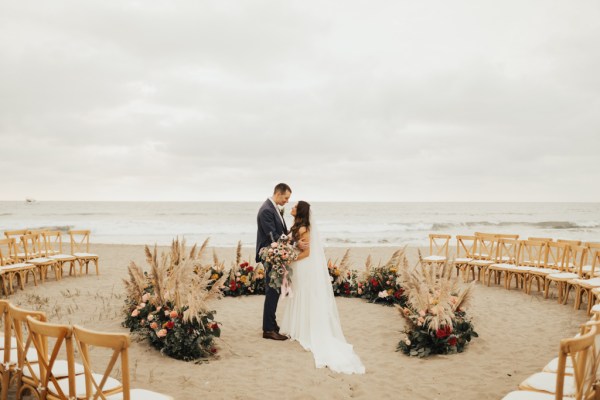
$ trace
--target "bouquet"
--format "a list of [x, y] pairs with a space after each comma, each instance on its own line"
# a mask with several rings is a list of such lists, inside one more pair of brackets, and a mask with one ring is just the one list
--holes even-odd
[[291, 242], [291, 238], [284, 234], [278, 240], [273, 242], [270, 246], [261, 249], [259, 255], [265, 265], [269, 265], [271, 268], [269, 274], [269, 286], [277, 290], [281, 290], [281, 295], [292, 295], [290, 281], [292, 272], [289, 268], [290, 263], [297, 259], [298, 255], [297, 250]]

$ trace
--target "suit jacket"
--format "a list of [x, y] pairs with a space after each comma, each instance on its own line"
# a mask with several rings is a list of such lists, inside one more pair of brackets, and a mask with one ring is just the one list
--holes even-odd
[[261, 248], [268, 246], [272, 243], [273, 240], [278, 240], [281, 235], [287, 232], [287, 227], [280, 217], [278, 211], [270, 199], [267, 199], [262, 205], [258, 212], [257, 219], [257, 223], [258, 227], [257, 231], [256, 250], [256, 262], [260, 262], [259, 252]]

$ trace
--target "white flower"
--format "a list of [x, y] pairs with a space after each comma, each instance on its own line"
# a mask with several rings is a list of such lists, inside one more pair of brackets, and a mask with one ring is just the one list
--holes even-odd
[[280, 236], [280, 240], [286, 240], [288, 239], [287, 235], [283, 234]]
[[384, 290], [384, 291], [379, 292], [378, 295], [379, 298], [384, 298], [388, 297], [388, 295], [387, 291]]
[[411, 341], [407, 338], [405, 339], [405, 343], [408, 347], [409, 346], [411, 345]]

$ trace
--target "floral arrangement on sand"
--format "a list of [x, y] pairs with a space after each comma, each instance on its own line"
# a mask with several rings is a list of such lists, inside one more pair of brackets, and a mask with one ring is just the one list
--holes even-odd
[[242, 244], [241, 240], [238, 244], [236, 252], [236, 260], [229, 272], [223, 292], [224, 296], [230, 296], [235, 297], [244, 295], [261, 294], [265, 293], [264, 273], [264, 268], [261, 263], [257, 266], [250, 265], [250, 262], [241, 261]]
[[335, 296], [354, 297], [358, 296], [358, 276], [357, 272], [349, 268], [349, 259], [350, 249], [348, 249], [340, 262], [336, 261], [328, 260], [328, 270], [332, 284], [333, 290]]
[[203, 359], [213, 356], [218, 352], [213, 339], [220, 336], [220, 325], [214, 318], [215, 314], [208, 306], [209, 302], [221, 296], [221, 287], [225, 279], [211, 280], [211, 267], [201, 265], [200, 258], [204, 246], [198, 251], [194, 245], [188, 254], [185, 248], [185, 241], [181, 242], [177, 239], [172, 242], [170, 253], [158, 255], [156, 245], [153, 251], [145, 246], [146, 260], [150, 267], [150, 272], [145, 271], [132, 261], [128, 267], [129, 279], [124, 280], [127, 293], [124, 311], [125, 317], [123, 325], [143, 337], [148, 339], [151, 345], [170, 357], [187, 361]]
[[441, 275], [436, 268], [419, 263], [415, 268], [403, 267], [401, 274], [400, 281], [407, 295], [407, 300], [405, 306], [399, 306], [400, 313], [407, 319], [408, 327], [404, 332], [407, 336], [398, 343], [397, 350], [411, 356], [426, 357], [432, 354], [448, 354], [462, 352], [473, 337], [478, 336], [464, 310], [470, 300], [473, 284], [461, 289], [459, 287], [458, 278], [451, 278], [451, 269], [443, 268]]
[[399, 279], [398, 272], [401, 266], [407, 266], [408, 262], [405, 253], [405, 248], [395, 251], [386, 264], [382, 266], [373, 267], [370, 255], [367, 259], [365, 265], [365, 271], [363, 275], [363, 279], [357, 283], [357, 295], [374, 303], [381, 303], [389, 305], [397, 304], [402, 305], [406, 302], [405, 289], [403, 288]]

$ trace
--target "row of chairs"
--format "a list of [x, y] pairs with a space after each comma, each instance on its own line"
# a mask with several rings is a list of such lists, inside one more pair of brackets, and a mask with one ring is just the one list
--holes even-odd
[[[553, 284], [556, 288], [558, 301], [563, 304], [567, 303], [571, 289], [575, 292], [574, 308], [579, 309], [583, 300], [587, 300], [588, 315], [600, 294], [600, 243], [592, 242], [583, 243], [577, 240], [560, 240], [555, 241], [551, 238], [530, 238], [520, 241], [517, 234], [503, 234], [477, 233], [472, 236], [456, 236], [456, 256], [451, 263], [456, 269], [457, 275], [462, 273], [466, 282], [472, 274], [472, 279], [483, 280], [489, 287], [492, 281], [496, 284], [504, 284], [506, 289], [510, 289], [513, 281], [516, 287], [523, 289], [527, 294], [532, 294], [532, 284], [536, 282], [538, 292], [542, 292], [547, 299]], [[431, 234], [430, 239], [430, 255], [423, 258], [423, 262], [431, 264], [446, 264], [448, 259], [448, 250], [450, 235], [441, 235]]]
[[72, 230], [68, 232], [70, 239], [70, 253], [63, 252], [62, 232], [47, 230], [24, 230], [4, 231], [6, 239], [0, 239], [0, 278], [2, 282], [2, 289], [5, 296], [14, 293], [15, 278], [22, 290], [31, 277], [37, 287], [38, 278], [43, 282], [47, 279], [49, 272], [53, 272], [56, 279], [60, 280], [63, 275], [63, 268], [68, 265], [70, 275], [77, 275], [76, 266], [79, 265], [79, 275], [82, 275], [84, 269], [88, 274], [90, 262], [95, 266], [96, 274], [99, 274], [99, 256], [89, 252], [89, 244], [90, 230]]
[[[45, 313], [38, 311], [30, 311], [15, 306], [5, 300], [0, 300], [0, 314], [4, 327], [4, 336], [0, 339], [2, 361], [0, 365], [1, 383], [1, 400], [7, 400], [10, 387], [14, 385], [18, 399], [29, 393], [37, 399], [54, 399], [67, 400], [78, 399], [133, 400], [172, 400], [172, 397], [141, 389], [131, 389], [130, 384], [128, 350], [130, 339], [128, 334], [106, 333], [93, 331], [77, 326], [54, 324], [47, 322]], [[95, 370], [92, 360], [108, 358], [105, 368]], [[112, 377], [120, 366], [121, 381]], [[110, 357], [98, 357], [103, 348]], [[76, 363], [76, 353], [79, 359], [80, 363]], [[100, 375], [94, 371], [103, 371]]]
[[598, 343], [600, 328], [600, 319], [598, 315], [600, 311], [600, 306], [594, 306], [594, 315], [591, 320], [581, 326], [580, 332], [574, 337], [561, 339], [558, 357], [550, 361], [540, 372], [532, 374], [519, 385], [519, 390], [508, 393], [502, 400], [546, 400], [571, 399], [581, 400], [594, 399], [600, 397], [600, 389], [597, 374], [600, 357]]

